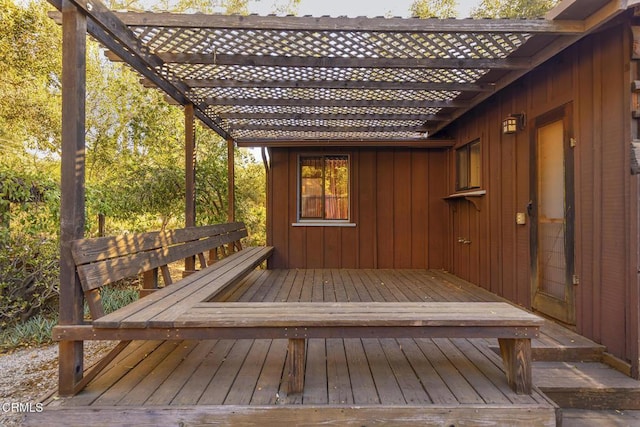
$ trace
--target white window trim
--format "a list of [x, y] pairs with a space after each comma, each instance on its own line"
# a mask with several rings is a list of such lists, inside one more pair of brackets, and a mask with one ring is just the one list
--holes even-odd
[[291, 226], [296, 227], [356, 227], [356, 223], [349, 222], [348, 220], [299, 220], [299, 221], [291, 224]]

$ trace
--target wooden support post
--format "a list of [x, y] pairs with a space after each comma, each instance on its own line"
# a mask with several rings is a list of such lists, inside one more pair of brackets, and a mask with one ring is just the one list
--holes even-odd
[[288, 339], [288, 394], [302, 393], [304, 386], [305, 362], [306, 354], [305, 356], [306, 347], [305, 349], [306, 339]]
[[139, 297], [141, 298], [155, 292], [158, 288], [159, 279], [158, 268], [153, 269], [148, 271], [143, 272], [143, 278], [142, 289], [139, 290]]
[[518, 394], [531, 394], [532, 386], [532, 364], [531, 339], [498, 339], [506, 375], [509, 386]]
[[235, 160], [234, 149], [234, 143], [233, 139], [228, 139], [227, 142], [228, 156], [227, 161], [228, 159], [228, 222], [235, 222], [235, 169], [234, 164]]
[[218, 248], [214, 248], [209, 250], [209, 256], [208, 265], [209, 265], [213, 264], [218, 261], [219, 258], [218, 253]]
[[[71, 241], [82, 238], [84, 234], [85, 212], [85, 132], [86, 52], [87, 22], [86, 18], [73, 3], [67, 0], [62, 0], [63, 30], [62, 91], [62, 140], [61, 159], [60, 256], [60, 283], [59, 324], [64, 325], [78, 325], [83, 323], [84, 297], [71, 252]], [[72, 395], [76, 390], [76, 386], [83, 378], [83, 341], [61, 341], [59, 345], [59, 392], [61, 396]]]
[[106, 218], [105, 214], [99, 213], [98, 216], [98, 237], [104, 237], [105, 235], [106, 222]]
[[[196, 213], [195, 198], [195, 121], [194, 108], [193, 104], [187, 104], [184, 109], [185, 119], [185, 197], [185, 227], [191, 227], [195, 226]], [[185, 259], [185, 271], [195, 271], [195, 257], [191, 256]]]

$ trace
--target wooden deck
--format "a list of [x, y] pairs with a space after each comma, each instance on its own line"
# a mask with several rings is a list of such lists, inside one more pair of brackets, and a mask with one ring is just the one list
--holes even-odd
[[[273, 423], [314, 424], [327, 421], [341, 425], [370, 425], [391, 423], [395, 425], [438, 424], [456, 425], [485, 423], [500, 425], [556, 425], [559, 409], [535, 387], [532, 396], [515, 394], [508, 386], [500, 358], [492, 347], [497, 345], [496, 340], [474, 339], [312, 339], [308, 340], [304, 393], [286, 396], [287, 340], [136, 341], [131, 344], [77, 395], [71, 398], [49, 398], [42, 414], [29, 414], [27, 425], [41, 424], [45, 418], [47, 425], [151, 424], [161, 423], [265, 425]], [[442, 272], [418, 270], [261, 270], [252, 273], [231, 292], [220, 296], [219, 300], [257, 301], [499, 301], [499, 297]], [[534, 348], [544, 348], [563, 339], [544, 334], [534, 342]]]

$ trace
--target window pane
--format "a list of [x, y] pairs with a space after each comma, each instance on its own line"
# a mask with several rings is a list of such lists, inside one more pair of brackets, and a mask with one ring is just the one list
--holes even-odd
[[315, 158], [300, 158], [301, 188], [301, 207], [300, 218], [322, 218], [322, 157]]
[[349, 201], [348, 194], [349, 181], [348, 164], [348, 158], [345, 156], [329, 156], [325, 158], [325, 210], [324, 214], [326, 219], [337, 219], [344, 220], [348, 219], [348, 205]]
[[476, 188], [480, 187], [480, 166], [481, 162], [480, 157], [480, 142], [470, 144], [469, 154], [470, 158], [469, 159], [469, 188]]
[[474, 188], [479, 188], [481, 185], [481, 157], [480, 142], [478, 139], [477, 141], [467, 144], [456, 150], [456, 190], [464, 190]]
[[468, 174], [469, 168], [467, 146], [461, 148], [456, 151], [457, 162], [457, 189], [464, 189], [468, 188], [469, 182], [469, 178]]

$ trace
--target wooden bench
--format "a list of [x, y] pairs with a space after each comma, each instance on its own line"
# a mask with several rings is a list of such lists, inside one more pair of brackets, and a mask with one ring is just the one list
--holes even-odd
[[144, 331], [146, 339], [288, 339], [288, 393], [302, 393], [304, 380], [306, 338], [497, 338], [499, 342], [508, 384], [517, 394], [531, 394], [531, 338], [537, 337], [543, 319], [504, 302], [296, 302], [202, 302], [191, 303], [167, 307], [165, 311], [150, 311], [155, 316], [106, 316], [93, 322], [93, 326], [83, 331], [73, 327], [57, 327], [55, 333], [58, 338], [90, 334], [103, 339], [122, 339], [133, 331]]
[[[72, 241], [72, 253], [93, 321], [99, 320], [117, 322], [130, 316], [139, 319], [147, 317], [152, 318], [154, 313], [162, 311], [168, 307], [179, 309], [210, 298], [247, 274], [269, 257], [273, 247], [251, 247], [243, 249], [240, 240], [248, 235], [243, 222], [182, 229]], [[147, 296], [106, 316], [101, 302], [100, 289], [119, 280], [137, 276], [144, 274], [142, 294]], [[201, 271], [188, 271], [185, 278], [173, 283], [168, 264], [192, 257], [198, 257]], [[164, 288], [158, 286], [158, 271], [162, 273]]]

